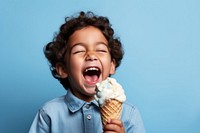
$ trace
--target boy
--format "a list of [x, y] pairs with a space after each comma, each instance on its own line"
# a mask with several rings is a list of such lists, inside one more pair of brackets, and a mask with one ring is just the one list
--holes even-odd
[[53, 76], [60, 81], [60, 82], [67, 91], [66, 95], [55, 99], [45, 104], [38, 112], [28, 133], [83, 133], [81, 132], [90, 133], [99, 133], [112, 131], [118, 133], [130, 132], [133, 133], [143, 133], [145, 132], [139, 112], [135, 107], [126, 103], [123, 104], [123, 110], [121, 116], [121, 120], [111, 119], [103, 128], [99, 111], [99, 106], [94, 98], [96, 83], [102, 81], [113, 74], [114, 74], [116, 69], [120, 64], [123, 54], [121, 43], [118, 38], [114, 38], [114, 31], [111, 27], [109, 20], [105, 17], [95, 15], [91, 12], [80, 12], [79, 16], [77, 17], [66, 18], [65, 23], [60, 27], [60, 31], [55, 37], [52, 42], [48, 43], [44, 49], [44, 53], [50, 64], [51, 71]]

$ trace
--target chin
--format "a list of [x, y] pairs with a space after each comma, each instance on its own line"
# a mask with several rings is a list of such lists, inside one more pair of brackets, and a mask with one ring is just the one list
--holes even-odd
[[86, 92], [87, 95], [90, 96], [94, 96], [96, 94], [95, 87], [94, 89]]

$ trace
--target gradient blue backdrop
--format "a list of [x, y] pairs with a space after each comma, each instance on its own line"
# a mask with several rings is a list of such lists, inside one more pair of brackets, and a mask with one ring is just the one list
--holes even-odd
[[200, 33], [200, 0], [98, 0], [34, 0], [5, 0], [7, 1], [0, 0], [0, 72], [0, 133], [26, 133], [28, 130], [37, 111], [42, 104], [47, 101], [58, 96], [65, 94], [64, 90], [57, 80], [53, 79], [50, 73], [47, 62], [43, 54], [43, 46], [53, 38], [54, 32], [58, 31], [59, 26], [63, 23], [66, 16], [74, 14], [81, 10], [87, 11], [90, 10], [100, 15], [108, 16], [116, 32], [116, 36], [119, 36], [123, 44], [126, 53], [122, 63], [115, 76], [124, 87], [127, 97], [127, 101], [133, 103], [140, 109], [146, 129], [148, 133], [200, 133]]

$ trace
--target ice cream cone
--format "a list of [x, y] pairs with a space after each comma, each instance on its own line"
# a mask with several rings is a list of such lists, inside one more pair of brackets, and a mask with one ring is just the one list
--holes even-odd
[[100, 109], [101, 119], [102, 117], [102, 122], [103, 126], [107, 124], [108, 119], [120, 119], [120, 117], [122, 110], [122, 104], [126, 99], [126, 95], [125, 97], [124, 91], [122, 87], [115, 79], [108, 77], [107, 79], [103, 81], [96, 84], [96, 92], [95, 96], [94, 96], [99, 105]]
[[119, 101], [114, 99], [112, 99], [108, 101], [101, 107], [100, 108], [101, 117], [103, 126], [106, 125], [106, 124], [109, 118], [110, 119], [119, 119], [120, 117], [120, 116], [122, 109], [122, 102]]

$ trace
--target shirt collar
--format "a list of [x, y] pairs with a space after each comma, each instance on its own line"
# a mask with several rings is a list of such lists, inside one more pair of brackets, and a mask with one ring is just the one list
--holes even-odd
[[[68, 107], [70, 111], [74, 113], [75, 112], [82, 108], [82, 106], [86, 105], [84, 104], [88, 104], [88, 103], [80, 99], [73, 95], [71, 91], [70, 90], [69, 88], [65, 97], [65, 100]], [[98, 107], [99, 106], [96, 100], [92, 100], [94, 101], [89, 102], [97, 106]]]

